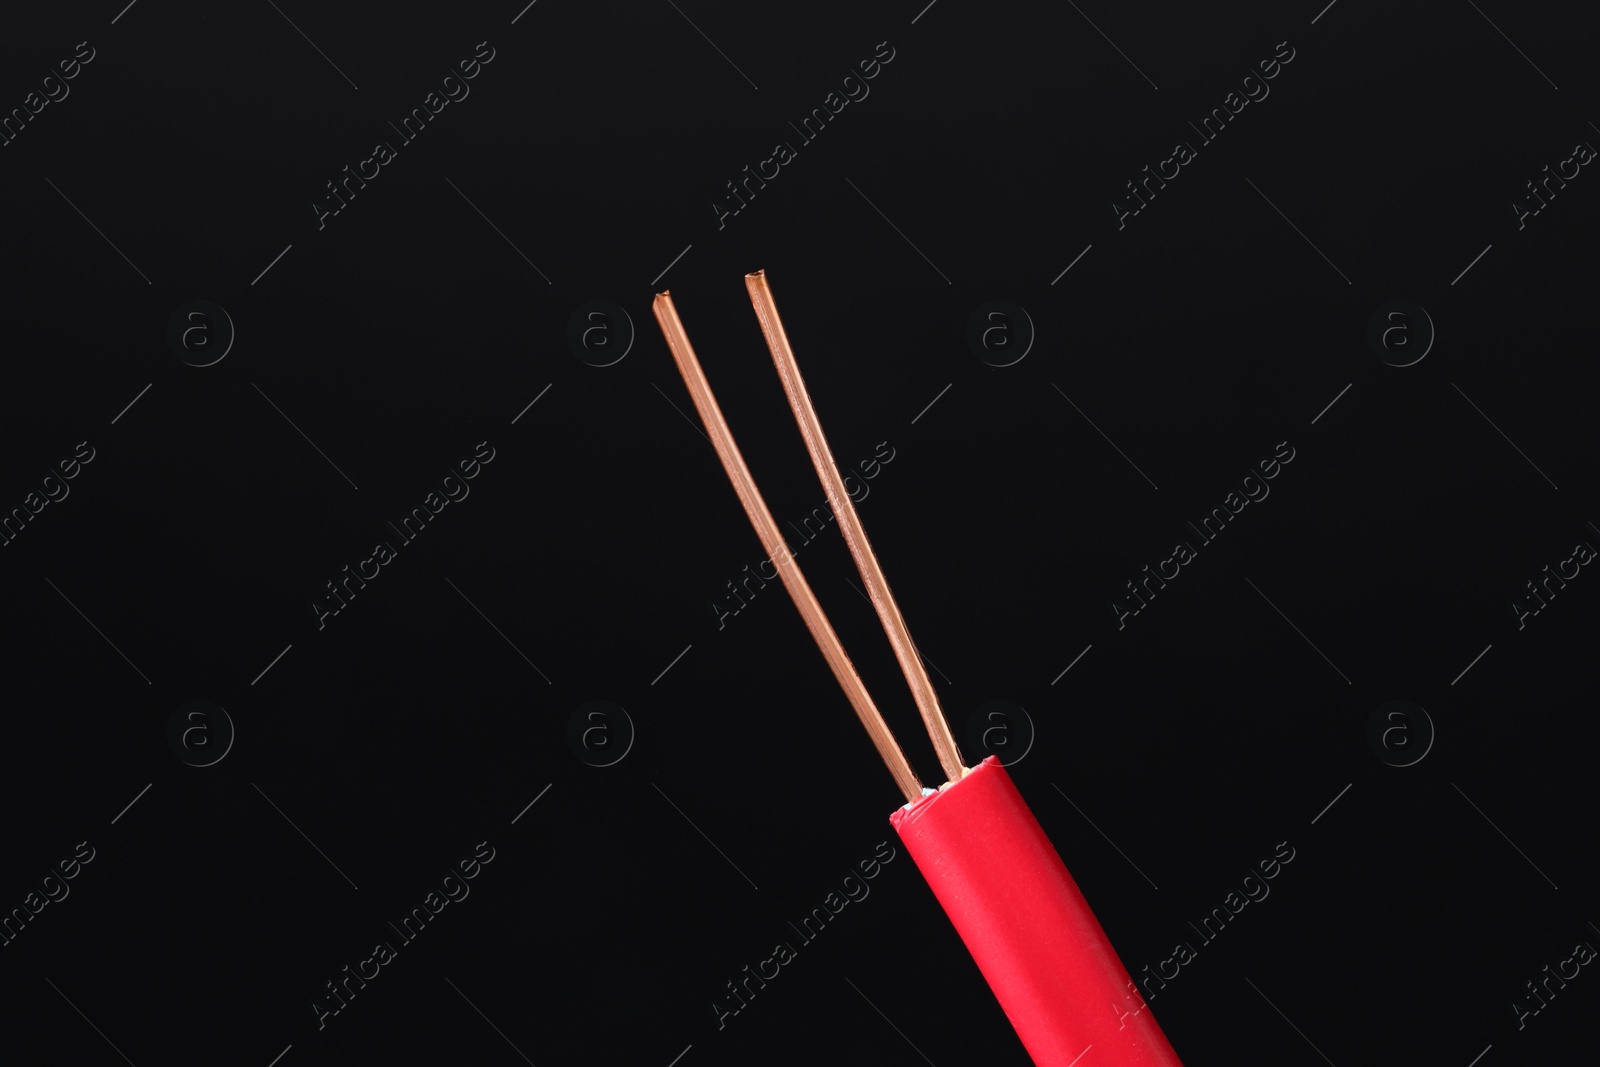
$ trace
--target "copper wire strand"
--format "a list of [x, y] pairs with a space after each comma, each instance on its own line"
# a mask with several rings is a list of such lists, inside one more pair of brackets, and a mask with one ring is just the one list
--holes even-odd
[[904, 675], [948, 781], [955, 782], [968, 773], [957, 744], [923, 663], [848, 493], [807, 390], [764, 272], [759, 270], [745, 276], [747, 290], [804, 441], [846, 543]]
[[922, 785], [864, 685], [798, 565], [754, 483], [692, 347], [669, 292], [663, 291], [654, 298], [653, 310], [666, 341], [720, 461], [781, 580], [842, 689], [908, 802], [921, 798]]

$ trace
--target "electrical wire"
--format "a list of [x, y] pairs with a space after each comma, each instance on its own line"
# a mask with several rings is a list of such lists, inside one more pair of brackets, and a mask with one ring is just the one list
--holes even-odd
[[763, 269], [745, 275], [746, 287], [799, 428], [840, 529], [901, 668], [948, 781], [955, 782], [968, 772], [923, 663], [848, 493], [807, 390]]
[[922, 796], [922, 785], [864, 685], [793, 556], [764, 501], [756, 487], [702, 369], [668, 291], [662, 291], [653, 300], [653, 310], [674, 359], [719, 458], [763, 546], [834, 675], [906, 799], [912, 802]]
[[968, 949], [1035, 1064], [1041, 1067], [1071, 1067], [1093, 1048], [1097, 1062], [1125, 1067], [1183, 1067], [1063, 861], [998, 759], [991, 755], [971, 770], [965, 767], [911, 637], [857, 516], [812, 405], [763, 271], [746, 275], [746, 288], [816, 470], [949, 779], [940, 789], [923, 791], [905, 756], [867, 692], [753, 483], [667, 291], [655, 296], [654, 313], [726, 473], [812, 635], [908, 801], [889, 820]]

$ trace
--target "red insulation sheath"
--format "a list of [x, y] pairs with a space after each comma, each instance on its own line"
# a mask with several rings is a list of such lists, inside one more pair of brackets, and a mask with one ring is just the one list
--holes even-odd
[[992, 755], [958, 781], [895, 811], [889, 819], [966, 945], [1037, 1067], [1067, 1067], [1092, 1048], [1081, 1067], [1182, 1067], [1066, 867], [999, 761]]

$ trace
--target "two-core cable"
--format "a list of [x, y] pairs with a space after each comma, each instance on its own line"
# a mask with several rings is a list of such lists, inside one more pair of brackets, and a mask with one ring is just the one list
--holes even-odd
[[922, 795], [922, 785], [854, 667], [839, 638], [804, 577], [753, 480], [712, 391], [668, 291], [656, 295], [652, 307], [666, 341], [720, 461], [785, 588], [872, 741], [908, 801], [914, 801]]
[[1176, 1055], [1067, 868], [998, 759], [992, 755], [970, 771], [964, 764], [907, 628], [856, 513], [807, 392], [763, 272], [746, 275], [746, 285], [791, 408], [835, 515], [948, 777], [945, 787], [922, 794], [918, 780], [852, 665], [754, 485], [667, 292], [655, 297], [654, 312], [724, 469], [810, 631], [909, 803], [890, 814], [891, 824], [960, 935], [1035, 1063], [1043, 1067], [1076, 1064], [1092, 1048], [1099, 1062], [1128, 1067], [1182, 1067]]

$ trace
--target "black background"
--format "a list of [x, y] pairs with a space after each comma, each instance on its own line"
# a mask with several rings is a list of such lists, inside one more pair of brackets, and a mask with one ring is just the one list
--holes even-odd
[[[1596, 531], [1594, 247], [1600, 196], [1588, 167], [1519, 230], [1512, 200], [1597, 132], [1592, 25], [1567, 4], [1085, 5], [639, 3], [241, 4], [116, 0], [0, 16], [0, 109], [10, 111], [85, 39], [96, 57], [0, 154], [8, 350], [0, 399], [6, 514], [84, 440], [96, 457], [0, 554], [5, 613], [4, 897], [7, 913], [81, 840], [96, 858], [0, 952], [8, 1062], [267, 1063], [1027, 1063], [1024, 1050], [905, 852], [723, 1029], [710, 1003], [886, 840], [898, 794], [776, 582], [720, 623], [714, 603], [763, 553], [705, 439], [648, 308], [668, 285], [770, 507], [793, 522], [824, 503], [746, 299], [741, 275], [765, 267], [836, 454], [847, 464], [892, 448], [860, 509], [970, 762], [969, 719], [990, 699], [1024, 707], [1037, 736], [1011, 772], [1133, 972], [1155, 965], [1281, 841], [1296, 859], [1151, 1005], [1185, 1063], [1537, 1064], [1589, 1050], [1599, 980], [1585, 971], [1519, 1031], [1512, 1001], [1595, 928], [1592, 657], [1597, 579], [1586, 569], [1520, 629], [1510, 601]], [[798, 558], [920, 773], [936, 784], [937, 762], [833, 527]], [[1111, 601], [1284, 440], [1295, 457], [1227, 530], [1120, 631]], [[470, 889], [320, 1030], [310, 1004], [483, 840], [496, 851]], [[495, 451], [470, 489], [321, 629], [310, 604], [483, 440]], [[1284, 40], [1295, 56], [1227, 129], [1119, 231], [1111, 203]], [[711, 205], [883, 41], [894, 52], [869, 87], [721, 230]], [[312, 203], [484, 40], [494, 60], [320, 231]], [[1374, 309], [1397, 297], [1426, 307], [1438, 338], [1420, 363], [1391, 367], [1365, 341]], [[168, 717], [195, 698], [225, 707], [238, 735], [221, 763], [187, 767], [167, 744]], [[173, 310], [198, 298], [226, 307], [238, 336], [221, 363], [189, 367], [166, 341]], [[1024, 306], [1038, 336], [1020, 363], [989, 366], [966, 343], [969, 315], [995, 298]], [[1420, 763], [1388, 767], [1366, 739], [1373, 710], [1396, 698], [1425, 707], [1436, 735]], [[565, 341], [573, 310], [596, 298], [624, 307], [636, 338], [620, 363], [590, 366]], [[589, 767], [568, 740], [568, 719], [595, 698], [625, 707], [638, 736], [615, 766]]]

